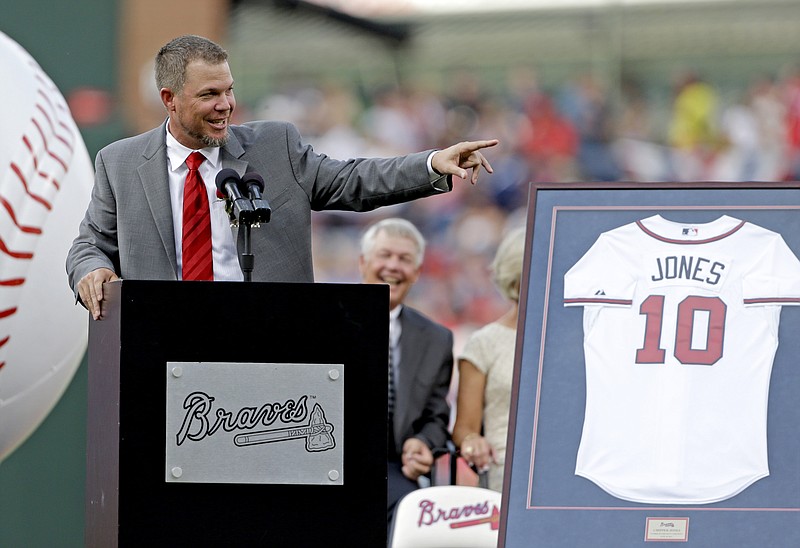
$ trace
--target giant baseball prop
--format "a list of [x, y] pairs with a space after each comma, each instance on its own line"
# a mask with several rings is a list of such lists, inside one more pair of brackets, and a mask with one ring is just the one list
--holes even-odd
[[65, 258], [88, 202], [93, 180], [93, 168], [85, 146], [62, 95], [32, 57], [5, 34], [0, 33], [0, 71], [6, 84], [0, 88], [0, 101], [4, 106], [5, 123], [0, 133], [0, 460], [6, 457], [34, 431], [56, 403], [71, 380], [85, 353], [87, 338], [87, 313], [75, 300], [66, 282]]

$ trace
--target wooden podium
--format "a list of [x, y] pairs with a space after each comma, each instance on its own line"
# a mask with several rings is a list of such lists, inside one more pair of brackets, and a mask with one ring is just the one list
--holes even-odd
[[[90, 321], [86, 509], [86, 546], [107, 548], [117, 546], [380, 546], [386, 543], [386, 442], [388, 307], [388, 288], [382, 285], [139, 281], [127, 280], [106, 284], [107, 304], [103, 321]], [[244, 473], [244, 480], [217, 482], [207, 477], [198, 482], [166, 462], [174, 432], [168, 431], [169, 363], [191, 363], [203, 373], [205, 364], [224, 364], [235, 374], [237, 364], [271, 364], [285, 372], [295, 364], [338, 364], [335, 374], [343, 392], [342, 423], [316, 431], [335, 437], [344, 465], [330, 474], [332, 482], [271, 483]], [[327, 454], [304, 451], [301, 442], [291, 441], [260, 446], [254, 459], [267, 461], [280, 448], [283, 458], [268, 463], [275, 474], [291, 476], [292, 468]], [[291, 402], [294, 394], [303, 394], [304, 402], [322, 404], [314, 392], [304, 393], [304, 377], [298, 374], [295, 385], [279, 391]], [[310, 425], [270, 424], [272, 436], [315, 427], [311, 418]], [[265, 381], [263, 388], [267, 405], [274, 400], [276, 387]], [[219, 439], [248, 431], [245, 426], [234, 432], [217, 431]], [[241, 392], [259, 393], [259, 386], [248, 381]], [[236, 446], [226, 442], [225, 451], [238, 455]], [[298, 459], [285, 458], [286, 451], [298, 450]]]

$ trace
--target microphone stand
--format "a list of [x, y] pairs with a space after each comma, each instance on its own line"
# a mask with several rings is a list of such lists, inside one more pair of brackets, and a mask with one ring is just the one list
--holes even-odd
[[269, 222], [270, 218], [270, 211], [268, 207], [266, 210], [258, 209], [251, 211], [241, 212], [240, 216], [237, 220], [238, 227], [242, 234], [242, 244], [240, 252], [240, 264], [243, 274], [245, 283], [252, 281], [252, 273], [254, 268], [255, 258], [252, 252], [251, 233], [252, 226], [259, 228], [262, 222]]
[[254, 256], [251, 247], [251, 224], [250, 220], [246, 220], [239, 223], [239, 229], [243, 231], [243, 248], [240, 254], [240, 263], [244, 277], [244, 281], [248, 282], [252, 281], [252, 274], [254, 267]]
[[263, 180], [260, 175], [253, 173], [246, 173], [242, 180], [242, 184], [246, 186], [247, 193], [253, 210], [241, 215], [244, 223], [243, 242], [243, 248], [240, 262], [244, 276], [244, 281], [251, 281], [254, 264], [254, 256], [251, 250], [251, 225], [255, 225], [258, 229], [262, 223], [268, 223], [271, 219], [271, 209], [266, 199], [261, 195], [264, 185]]

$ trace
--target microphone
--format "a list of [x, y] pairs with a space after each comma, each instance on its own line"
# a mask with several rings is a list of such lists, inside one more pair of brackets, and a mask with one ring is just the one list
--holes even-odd
[[241, 179], [236, 171], [229, 168], [224, 168], [218, 173], [215, 180], [218, 193], [226, 197], [232, 203], [232, 214], [236, 220], [245, 223], [251, 222], [255, 214], [253, 207], [249, 200], [241, 194], [239, 187]]
[[265, 185], [263, 178], [258, 173], [252, 172], [248, 172], [242, 177], [241, 181], [242, 185], [247, 192], [252, 204], [257, 222], [266, 223], [270, 221], [271, 215], [271, 208], [268, 202], [262, 195]]

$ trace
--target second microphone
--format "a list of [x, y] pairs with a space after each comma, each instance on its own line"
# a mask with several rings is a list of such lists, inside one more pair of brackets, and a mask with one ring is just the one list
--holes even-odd
[[269, 222], [271, 215], [271, 209], [267, 201], [262, 195], [264, 184], [263, 178], [255, 172], [246, 173], [244, 177], [240, 177], [236, 171], [226, 167], [218, 173], [215, 181], [218, 195], [226, 199], [230, 207], [226, 208], [232, 221], [249, 225]]

